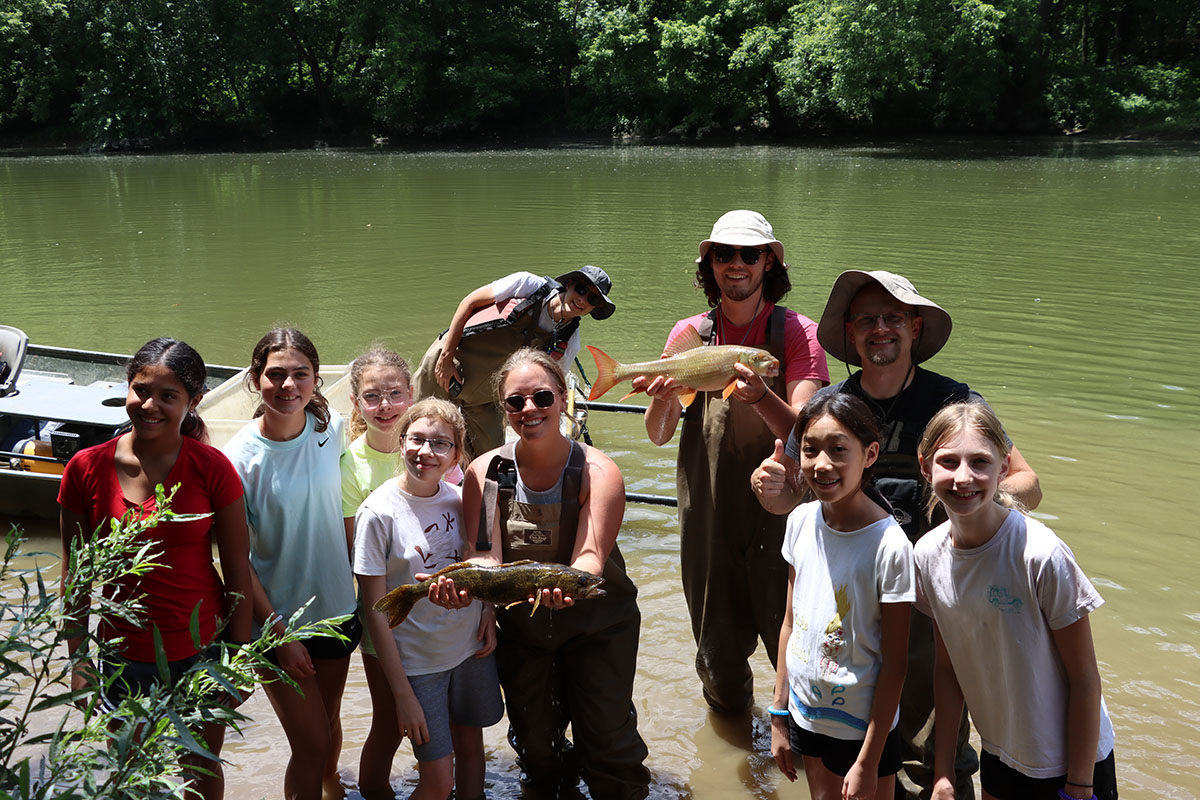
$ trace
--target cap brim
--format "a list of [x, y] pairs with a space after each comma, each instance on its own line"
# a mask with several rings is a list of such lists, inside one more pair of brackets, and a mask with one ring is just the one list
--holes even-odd
[[565, 287], [567, 279], [577, 277], [586, 281], [602, 298], [602, 303], [595, 306], [589, 314], [594, 320], [603, 320], [612, 316], [616, 309], [615, 303], [604, 293], [598, 288], [588, 275], [578, 270], [574, 270], [554, 278], [561, 286]]

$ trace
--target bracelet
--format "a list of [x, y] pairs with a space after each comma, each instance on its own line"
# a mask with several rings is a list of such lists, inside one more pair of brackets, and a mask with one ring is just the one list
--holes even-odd
[[[1061, 788], [1056, 791], [1061, 800], [1097, 800], [1096, 794], [1092, 794], [1090, 798], [1079, 799], [1067, 794]], [[1073, 785], [1083, 786], [1090, 789], [1091, 785], [1075, 784], [1070, 784]]]
[[1093, 784], [1085, 784], [1072, 781], [1068, 779], [1065, 781], [1065, 785], [1072, 785], [1083, 788], [1093, 788]]
[[781, 710], [773, 707], [774, 706], [768, 706], [766, 710], [771, 716], [780, 717], [786, 717], [790, 716], [790, 712], [786, 709]]
[[762, 395], [757, 399], [748, 403], [750, 405], [756, 404], [760, 402], [770, 393], [770, 389], [764, 385], [764, 391]]

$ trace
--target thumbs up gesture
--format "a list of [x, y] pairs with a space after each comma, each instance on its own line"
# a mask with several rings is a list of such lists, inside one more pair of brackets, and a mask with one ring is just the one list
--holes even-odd
[[786, 486], [787, 470], [784, 461], [785, 455], [783, 442], [779, 439], [775, 439], [773, 453], [754, 470], [751, 477], [751, 487], [760, 500], [778, 497]]

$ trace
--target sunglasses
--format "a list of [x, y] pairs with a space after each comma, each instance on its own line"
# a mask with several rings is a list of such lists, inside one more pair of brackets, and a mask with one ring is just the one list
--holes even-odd
[[576, 280], [569, 283], [570, 288], [577, 294], [585, 299], [588, 303], [594, 307], [598, 307], [602, 304], [603, 299], [599, 293], [588, 283]]
[[715, 261], [723, 264], [732, 263], [735, 254], [739, 254], [743, 263], [749, 266], [755, 265], [767, 251], [756, 247], [744, 246], [740, 248], [728, 245], [714, 244], [711, 249]]
[[524, 410], [527, 400], [531, 399], [536, 407], [543, 409], [550, 407], [556, 401], [556, 395], [552, 390], [544, 389], [535, 392], [531, 395], [514, 394], [504, 398], [504, 404], [510, 412], [518, 413]]

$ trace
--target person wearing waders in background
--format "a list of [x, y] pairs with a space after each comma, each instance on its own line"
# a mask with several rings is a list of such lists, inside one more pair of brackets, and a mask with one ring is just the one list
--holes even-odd
[[635, 378], [632, 386], [652, 398], [643, 418], [648, 436], [657, 445], [667, 444], [682, 420], [677, 466], [682, 582], [697, 647], [696, 666], [705, 700], [716, 713], [744, 713], [753, 702], [753, 679], [749, 660], [761, 639], [773, 667], [787, 598], [788, 566], [781, 554], [786, 519], [765, 512], [748, 487], [753, 469], [790, 430], [802, 405], [829, 380], [825, 357], [816, 340], [814, 322], [777, 304], [791, 288], [783, 245], [775, 238], [771, 224], [758, 212], [737, 209], [722, 216], [699, 246], [695, 283], [704, 292], [711, 310], [679, 321], [666, 342], [669, 349], [689, 339], [701, 345], [746, 345], [768, 350], [780, 361], [779, 377], [764, 379], [739, 363], [735, 390], [724, 400], [721, 391], [698, 393], [685, 411], [679, 400], [690, 391], [671, 377]]
[[[862, 369], [821, 392], [850, 393], [864, 400], [877, 417], [882, 434], [880, 455], [874, 468], [877, 488], [893, 507], [893, 514], [914, 544], [929, 529], [945, 519], [944, 513], [931, 522], [922, 509], [927, 490], [917, 458], [917, 447], [926, 425], [945, 404], [984, 400], [968, 386], [918, 366], [938, 353], [949, 339], [952, 326], [950, 315], [934, 302], [922, 297], [905, 277], [890, 272], [849, 270], [837, 277], [818, 327], [817, 336], [828, 355]], [[935, 655], [933, 629], [928, 617], [913, 610], [910, 621], [907, 674], [901, 699], [899, 726], [904, 762], [896, 783], [896, 798], [928, 797], [933, 783], [933, 674]], [[755, 470], [750, 483], [765, 509], [784, 516], [798, 504], [800, 479], [797, 467], [800, 457], [798, 437], [792, 432], [785, 447], [777, 441], [775, 453]], [[1036, 474], [1015, 447], [1011, 448], [1011, 468], [1001, 486], [1031, 510], [1042, 498]], [[955, 771], [957, 797], [974, 798], [971, 775], [978, 770], [978, 758], [968, 742], [969, 725], [965, 711], [961, 721]]]
[[504, 444], [504, 416], [493, 395], [493, 375], [510, 355], [525, 346], [551, 353], [568, 372], [580, 348], [579, 326], [582, 315], [601, 321], [613, 315], [616, 306], [609, 297], [613, 283], [602, 268], [587, 265], [554, 278], [540, 277], [528, 272], [513, 273], [475, 290], [461, 300], [446, 330], [428, 347], [414, 378], [415, 401], [431, 396], [449, 400], [461, 409], [467, 424], [467, 451], [471, 458]]

